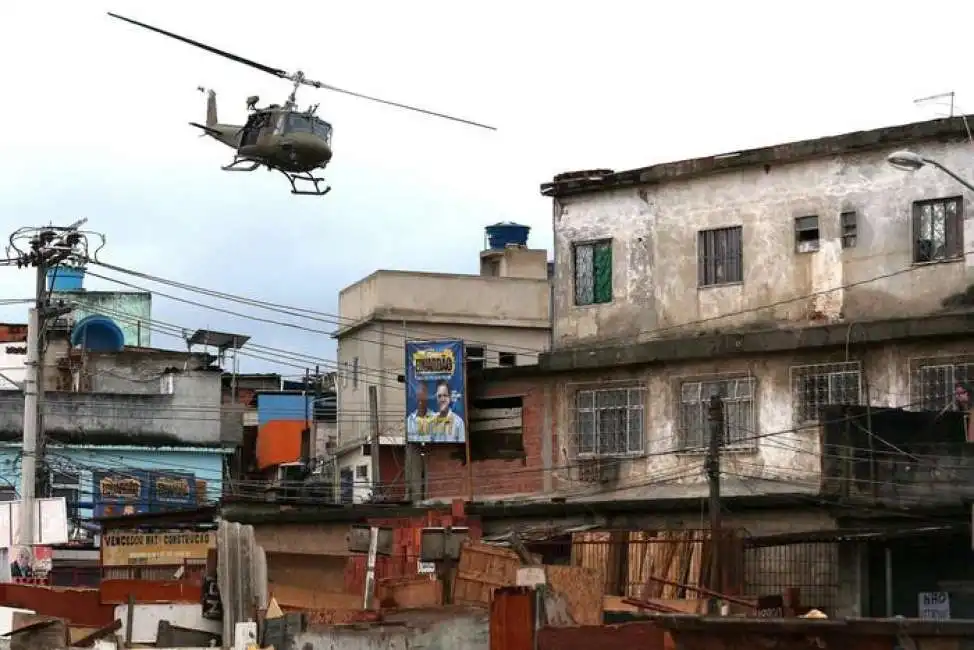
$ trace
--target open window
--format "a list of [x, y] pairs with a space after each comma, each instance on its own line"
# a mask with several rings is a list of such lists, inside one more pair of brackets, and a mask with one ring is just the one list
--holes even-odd
[[257, 144], [261, 131], [270, 124], [270, 114], [265, 112], [256, 112], [251, 114], [241, 131], [240, 140], [240, 146], [252, 146]]
[[525, 456], [522, 419], [523, 397], [517, 396], [471, 399], [468, 418], [468, 426], [471, 460], [475, 462], [491, 459], [523, 459]]

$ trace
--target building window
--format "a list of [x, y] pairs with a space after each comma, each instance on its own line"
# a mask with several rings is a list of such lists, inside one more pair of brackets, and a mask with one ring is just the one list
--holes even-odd
[[512, 367], [517, 365], [517, 354], [513, 352], [502, 352], [504, 351], [498, 353], [498, 362], [501, 367]]
[[603, 241], [574, 245], [575, 299], [576, 305], [582, 306], [587, 305], [608, 303], [612, 301], [612, 240]]
[[359, 385], [359, 358], [354, 356], [352, 367], [353, 389], [358, 389]]
[[856, 247], [857, 241], [857, 214], [855, 211], [841, 212], [840, 219], [842, 238], [842, 248], [845, 249]]
[[861, 363], [857, 361], [799, 366], [792, 367], [790, 372], [793, 391], [794, 414], [796, 423], [801, 424], [816, 422], [819, 420], [820, 409], [825, 406], [839, 404], [860, 404], [862, 395], [861, 383]]
[[485, 365], [485, 351], [483, 347], [477, 346], [465, 346], [465, 364], [468, 370], [482, 370]]
[[76, 519], [78, 515], [79, 504], [81, 492], [81, 477], [77, 473], [62, 471], [52, 471], [49, 477], [52, 497], [61, 497], [65, 498], [68, 520]]
[[943, 261], [961, 257], [963, 249], [963, 229], [962, 199], [957, 197], [917, 202], [913, 205], [914, 262], [919, 263]]
[[974, 391], [974, 357], [965, 356], [945, 358], [930, 358], [911, 361], [910, 407], [917, 410], [940, 411], [945, 409], [957, 410], [955, 391], [958, 384], [965, 386], [970, 391]]
[[357, 465], [355, 471], [356, 479], [368, 479], [369, 470], [369, 466], [367, 464]]
[[742, 226], [700, 231], [698, 235], [698, 286], [703, 287], [743, 282]]
[[614, 456], [641, 453], [644, 448], [644, 413], [645, 389], [640, 387], [600, 390], [579, 390], [575, 396], [575, 441], [578, 455]]
[[814, 252], [819, 250], [820, 238], [818, 216], [806, 216], [797, 218], [795, 222], [796, 251], [800, 253]]
[[702, 449], [708, 446], [710, 437], [710, 424], [709, 409], [711, 397], [716, 394], [722, 397], [724, 412], [724, 430], [721, 442], [721, 447], [753, 448], [756, 438], [754, 410], [754, 377], [736, 377], [682, 382], [680, 386], [680, 429], [679, 448], [686, 450]]

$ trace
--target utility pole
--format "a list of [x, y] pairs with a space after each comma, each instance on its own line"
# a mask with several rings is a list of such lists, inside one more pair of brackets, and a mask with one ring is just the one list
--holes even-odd
[[[720, 485], [720, 452], [724, 437], [725, 429], [724, 406], [722, 397], [718, 394], [713, 394], [710, 399], [708, 410], [709, 440], [706, 465], [709, 487], [709, 500], [708, 507], [710, 522], [711, 556], [711, 582], [709, 586], [712, 591], [722, 593], [722, 568], [720, 560], [723, 548], [721, 528]], [[709, 614], [714, 615], [719, 613], [717, 599], [712, 597], [709, 601]]]
[[18, 268], [35, 266], [35, 305], [28, 311], [28, 337], [25, 379], [23, 387], [24, 400], [23, 440], [21, 465], [20, 516], [19, 543], [24, 546], [32, 546], [35, 538], [34, 519], [35, 500], [39, 491], [42, 496], [47, 482], [43, 471], [38, 473], [38, 467], [43, 468], [43, 374], [46, 337], [45, 329], [49, 320], [71, 310], [51, 305], [45, 284], [48, 270], [68, 260], [84, 260], [87, 256], [87, 240], [85, 234], [78, 230], [88, 219], [82, 219], [69, 226], [25, 227], [14, 232], [10, 237], [11, 247], [8, 253], [15, 253]]
[[372, 479], [372, 500], [376, 502], [379, 493], [379, 390], [373, 383], [369, 388], [369, 420], [372, 425], [370, 453], [371, 451], [372, 469], [371, 473]]

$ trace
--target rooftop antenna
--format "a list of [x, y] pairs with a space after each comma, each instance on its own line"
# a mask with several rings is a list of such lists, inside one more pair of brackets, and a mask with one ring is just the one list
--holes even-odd
[[925, 97], [914, 99], [914, 104], [918, 107], [924, 104], [936, 101], [938, 104], [949, 103], [949, 112], [948, 117], [954, 117], [956, 91], [950, 91]]
[[[946, 117], [951, 118], [955, 117], [955, 108], [959, 109], [960, 107], [956, 106], [955, 100], [956, 94], [954, 90], [925, 97], [914, 99], [913, 103], [918, 108], [929, 103], [934, 103], [942, 107], [946, 104], [949, 108]], [[974, 145], [974, 134], [972, 131], [966, 115], [962, 112], [960, 116], [965, 126], [969, 142]], [[942, 111], [939, 115], [943, 116]]]

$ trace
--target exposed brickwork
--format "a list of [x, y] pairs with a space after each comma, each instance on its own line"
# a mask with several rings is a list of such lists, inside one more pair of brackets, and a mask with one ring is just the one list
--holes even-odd
[[381, 446], [379, 457], [380, 483], [383, 487], [383, 496], [386, 500], [401, 501], [405, 499], [405, 477], [404, 473], [405, 463], [405, 448], [396, 446]]
[[[542, 453], [542, 434], [546, 406], [544, 402], [544, 388], [540, 379], [527, 379], [492, 382], [483, 395], [487, 397], [498, 396], [523, 395], [522, 418], [523, 444], [526, 456], [523, 460], [490, 460], [474, 462], [472, 466], [474, 501], [493, 496], [539, 493], [543, 490], [544, 464]], [[430, 498], [441, 499], [459, 496], [468, 497], [467, 483], [468, 467], [455, 457], [456, 447], [431, 446], [427, 462], [427, 480]]]

